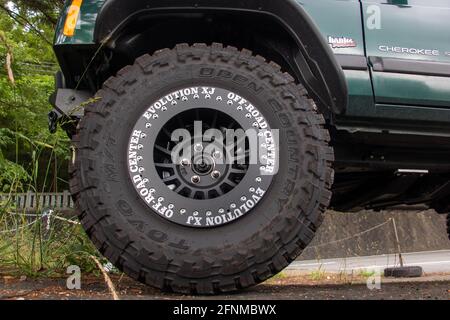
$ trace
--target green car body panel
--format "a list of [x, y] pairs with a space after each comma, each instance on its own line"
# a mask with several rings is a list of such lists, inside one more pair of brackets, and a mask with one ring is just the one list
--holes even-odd
[[58, 22], [55, 34], [54, 44], [57, 45], [94, 44], [94, 39], [93, 39], [98, 13], [106, 0], [84, 0], [82, 4], [80, 14], [77, 22], [76, 31], [73, 37], [64, 36], [63, 32], [65, 20], [67, 13], [71, 4], [71, 1], [66, 1]]
[[[365, 0], [362, 4], [362, 10], [367, 22], [369, 15], [378, 9], [381, 19], [379, 28], [374, 28], [365, 23], [364, 28], [366, 39], [366, 49], [368, 57], [377, 57], [408, 60], [413, 63], [434, 61], [443, 63], [442, 67], [448, 69], [450, 61], [450, 33], [445, 31], [450, 29], [450, 3], [446, 1], [392, 1], [388, 3], [384, 1], [369, 1]], [[411, 120], [424, 118], [429, 120], [434, 119], [450, 122], [450, 80], [448, 76], [427, 75], [419, 74], [412, 70], [408, 73], [402, 73], [373, 71], [372, 75], [374, 92], [377, 105], [374, 111], [374, 116], [390, 118], [397, 117]], [[409, 48], [408, 53], [404, 48]], [[431, 107], [430, 109], [419, 107]]]
[[[334, 46], [330, 44], [338, 60], [344, 60], [346, 56], [367, 63], [357, 66], [342, 66], [348, 88], [348, 103], [343, 114], [337, 116], [336, 123], [343, 127], [355, 120], [366, 119], [365, 126], [371, 126], [371, 119], [385, 119], [389, 121], [434, 123], [436, 128], [441, 123], [450, 123], [450, 31], [450, 2], [442, 0], [295, 0], [296, 4], [304, 9], [327, 43], [334, 39], [351, 39], [349, 43]], [[95, 37], [98, 16], [102, 8], [108, 0], [84, 0], [82, 5], [74, 37], [63, 36], [64, 21], [71, 1], [67, 1], [57, 27], [55, 38], [55, 49], [68, 46], [100, 46]]]

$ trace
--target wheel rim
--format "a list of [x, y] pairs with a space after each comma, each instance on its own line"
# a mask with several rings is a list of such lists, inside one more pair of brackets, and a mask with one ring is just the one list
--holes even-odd
[[151, 105], [138, 120], [133, 128], [128, 149], [128, 166], [131, 180], [139, 196], [152, 211], [164, 218], [178, 224], [196, 228], [216, 227], [232, 222], [251, 212], [264, 196], [271, 184], [278, 164], [278, 143], [264, 116], [255, 106], [235, 93], [219, 88], [192, 87], [183, 89], [170, 93]]
[[[195, 143], [195, 122], [202, 126], [202, 134], [211, 129], [216, 129], [225, 134], [224, 130], [242, 130], [239, 124], [231, 117], [220, 111], [212, 109], [201, 109], [197, 108], [186, 111], [176, 116], [164, 125], [156, 140], [154, 155], [155, 166], [160, 177], [169, 189], [187, 198], [208, 200], [217, 198], [238, 187], [247, 172], [249, 163], [249, 140], [245, 138], [243, 151], [235, 150], [235, 145], [221, 146], [219, 142], [216, 148], [211, 148], [207, 151], [208, 142], [203, 141], [199, 143]], [[172, 158], [174, 150], [178, 145], [172, 139], [171, 133], [181, 127], [187, 129], [194, 139], [183, 142], [191, 149], [190, 156], [182, 157], [175, 164]], [[239, 153], [243, 155], [245, 161], [232, 161], [231, 156], [238, 157]], [[205, 117], [200, 117], [199, 112], [205, 113]]]

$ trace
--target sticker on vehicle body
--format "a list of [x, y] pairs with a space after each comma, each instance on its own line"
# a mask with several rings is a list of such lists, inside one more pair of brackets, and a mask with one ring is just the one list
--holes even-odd
[[356, 42], [354, 39], [346, 37], [338, 37], [328, 36], [328, 41], [329, 45], [333, 48], [352, 48], [357, 46]]

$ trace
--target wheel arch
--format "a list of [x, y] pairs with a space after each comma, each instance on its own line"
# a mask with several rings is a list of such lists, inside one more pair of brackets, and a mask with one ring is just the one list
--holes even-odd
[[[240, 24], [248, 17], [264, 24], [258, 31], [258, 35], [263, 37], [268, 28], [263, 28], [266, 23], [272, 26], [278, 25], [279, 30], [275, 29], [282, 38], [286, 37], [292, 45], [283, 46], [278, 43], [272, 46], [277, 48], [279, 59], [274, 61], [280, 64], [287, 64], [295, 77], [303, 83], [317, 103], [322, 112], [327, 118], [337, 114], [343, 113], [347, 105], [348, 95], [347, 86], [343, 72], [331, 49], [312, 20], [302, 7], [293, 0], [277, 1], [250, 0], [244, 1], [234, 1], [218, 0], [214, 1], [200, 0], [130, 0], [126, 1], [114, 0], [108, 0], [104, 5], [98, 15], [94, 35], [95, 43], [104, 43], [108, 46], [115, 49], [128, 42], [120, 37], [132, 30], [137, 34], [136, 23], [150, 19], [158, 19], [162, 17], [169, 17], [175, 21], [183, 22], [182, 26], [190, 25], [189, 19], [223, 16], [229, 18], [239, 15]], [[227, 43], [232, 45], [236, 43]]]

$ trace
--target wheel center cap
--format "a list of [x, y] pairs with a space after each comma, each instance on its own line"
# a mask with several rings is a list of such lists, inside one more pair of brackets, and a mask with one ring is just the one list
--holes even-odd
[[201, 155], [196, 158], [194, 158], [192, 168], [193, 172], [199, 175], [204, 176], [211, 174], [215, 167], [215, 163], [213, 159], [209, 156], [202, 154], [204, 155]]

